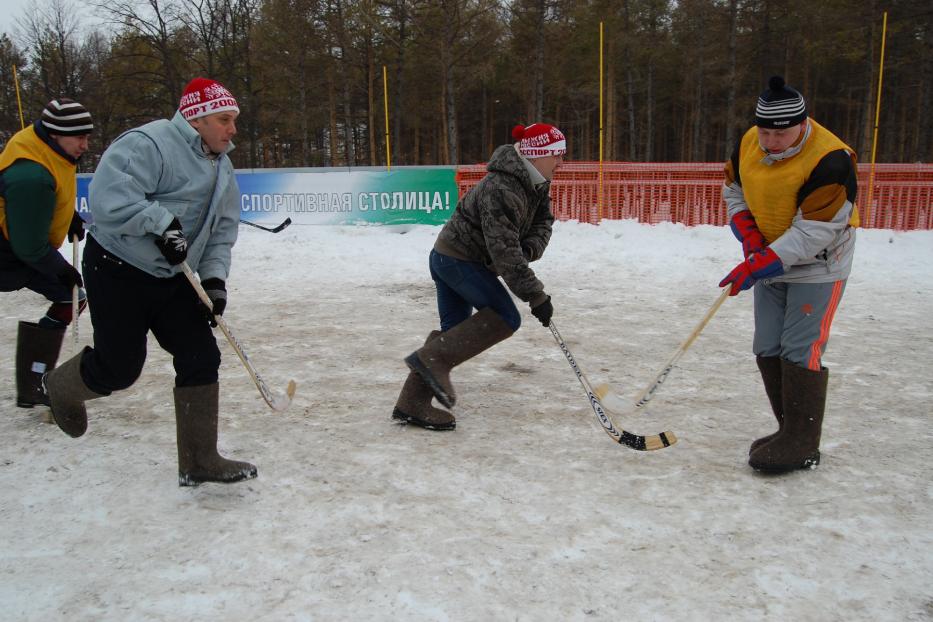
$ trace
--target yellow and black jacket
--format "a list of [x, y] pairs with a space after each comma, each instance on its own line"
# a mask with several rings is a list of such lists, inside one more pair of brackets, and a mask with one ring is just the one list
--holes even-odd
[[847, 278], [851, 268], [855, 239], [854, 228], [859, 225], [859, 216], [855, 206], [857, 187], [856, 158], [852, 149], [813, 119], [809, 119], [802, 140], [782, 154], [768, 154], [760, 147], [756, 126], [748, 130], [725, 167], [725, 183], [723, 191], [729, 218], [740, 211], [749, 209], [770, 248], [781, 258], [786, 273], [774, 281], [803, 282], [829, 282]]

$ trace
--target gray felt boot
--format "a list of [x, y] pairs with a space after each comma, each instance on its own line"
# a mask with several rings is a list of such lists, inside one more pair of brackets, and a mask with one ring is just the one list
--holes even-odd
[[[434, 394], [421, 377], [415, 371], [410, 371], [394, 408], [392, 418], [433, 430], [451, 430], [456, 428], [456, 420], [451, 413], [433, 406], [432, 401]], [[442, 333], [438, 331], [432, 331], [425, 342], [425, 346]]]
[[48, 397], [42, 389], [42, 376], [53, 369], [58, 359], [65, 332], [65, 328], [43, 328], [34, 323], [21, 321], [18, 324], [15, 369], [17, 394], [16, 403], [18, 407], [31, 408], [37, 405], [49, 406]]
[[820, 461], [819, 449], [822, 423], [824, 415], [828, 378], [828, 370], [812, 371], [782, 359], [782, 386], [784, 425], [780, 432], [767, 442], [762, 444], [751, 453], [748, 464], [757, 470], [776, 473], [799, 469], [816, 467]]
[[406, 357], [405, 361], [411, 370], [419, 374], [437, 398], [440, 403], [449, 408], [455, 404], [456, 398], [449, 374], [452, 368], [470, 359], [511, 336], [514, 332], [498, 313], [487, 307], [442, 334], [428, 343], [419, 350]]
[[219, 383], [189, 387], [175, 387], [174, 392], [176, 419], [179, 477], [179, 486], [195, 486], [204, 482], [231, 483], [257, 477], [257, 468], [250, 463], [230, 460], [222, 457], [217, 452]]

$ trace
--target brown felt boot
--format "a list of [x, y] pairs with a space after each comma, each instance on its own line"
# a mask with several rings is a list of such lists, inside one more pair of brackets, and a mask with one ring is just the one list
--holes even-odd
[[90, 389], [86, 386], [81, 375], [81, 363], [83, 354], [91, 349], [86, 346], [81, 352], [50, 372], [43, 376], [43, 384], [50, 401], [50, 408], [54, 419], [58, 426], [68, 435], [74, 437], [81, 437], [87, 431], [87, 414], [85, 406], [86, 401], [106, 396]]
[[[432, 404], [433, 392], [416, 372], [410, 371], [394, 408], [392, 418], [433, 430], [451, 430], [456, 428], [456, 421], [453, 415], [446, 411], [436, 408]], [[426, 340], [425, 345], [441, 334], [441, 331], [432, 331]]]
[[783, 406], [781, 389], [782, 385], [782, 366], [780, 357], [764, 357], [758, 356], [757, 363], [774, 416], [777, 420], [779, 427], [778, 431], [753, 441], [749, 450], [749, 455], [756, 449], [776, 436], [783, 427]]
[[514, 332], [498, 313], [487, 307], [442, 334], [417, 351], [406, 357], [405, 361], [411, 370], [417, 372], [431, 389], [438, 401], [446, 407], [450, 408], [456, 403], [456, 397], [449, 375], [452, 368], [474, 357], [498, 343], [511, 336]]
[[49, 406], [48, 396], [42, 390], [42, 375], [54, 369], [58, 358], [65, 333], [65, 328], [53, 329], [43, 328], [34, 323], [21, 321], [18, 324], [15, 370], [17, 393], [16, 403], [18, 407], [31, 408], [37, 405]]
[[815, 467], [820, 461], [819, 447], [828, 380], [828, 370], [812, 371], [782, 359], [782, 388], [784, 420], [783, 429], [769, 441], [756, 448], [750, 455], [749, 464], [756, 470], [777, 473], [798, 469]]
[[179, 486], [195, 486], [204, 482], [231, 483], [257, 477], [257, 469], [253, 464], [223, 458], [217, 451], [219, 383], [188, 387], [175, 387], [174, 392], [176, 419], [179, 477]]

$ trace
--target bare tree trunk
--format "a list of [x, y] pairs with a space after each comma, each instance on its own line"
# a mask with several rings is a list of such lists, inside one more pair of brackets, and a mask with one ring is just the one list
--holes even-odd
[[724, 159], [730, 158], [736, 142], [736, 120], [735, 116], [736, 84], [736, 63], [738, 16], [738, 0], [729, 0], [729, 10], [730, 20], [728, 44], [728, 62], [727, 85], [726, 115], [725, 154]]
[[[869, 162], [871, 153], [874, 117], [874, 97], [876, 92], [877, 74], [875, 63], [876, 26], [873, 19], [868, 30], [866, 45], [869, 51], [866, 58], [868, 81], [865, 91], [863, 110], [862, 130], [859, 134], [858, 143], [853, 146], [858, 154], [860, 161]], [[876, 1], [870, 0], [871, 7], [870, 14], [875, 15]]]
[[444, 83], [443, 104], [445, 125], [446, 129], [444, 140], [447, 150], [445, 164], [457, 164], [459, 160], [459, 143], [457, 135], [457, 104], [455, 95], [454, 74], [453, 65], [445, 57], [444, 62]]
[[343, 110], [345, 145], [346, 163], [348, 167], [356, 166], [356, 160], [353, 116], [350, 86], [349, 81], [345, 75], [343, 82]]
[[301, 145], [301, 160], [302, 166], [311, 166], [311, 156], [310, 133], [308, 121], [309, 114], [308, 101], [307, 71], [306, 66], [307, 62], [305, 49], [303, 47], [299, 56], [299, 86], [298, 90], [299, 94], [299, 125]]
[[371, 41], [367, 48], [368, 98], [368, 125], [370, 165], [374, 166], [378, 165], [376, 139], [378, 130], [376, 120], [375, 89], [374, 90], [375, 74], [373, 51]]
[[402, 96], [405, 91], [405, 52], [408, 33], [408, 23], [409, 17], [407, 0], [396, 0], [392, 6], [397, 26], [396, 33], [396, 58], [394, 68], [394, 82], [392, 92], [392, 143], [391, 148], [393, 161], [399, 160], [399, 154], [403, 152], [401, 142], [403, 118], [404, 120]]
[[[629, 161], [635, 161], [637, 158], [637, 153], [636, 116], [634, 94], [634, 75], [632, 67], [633, 63], [629, 61], [626, 65], [627, 98], [629, 139], [628, 143], [629, 147], [628, 156]], [[632, 53], [632, 34], [630, 10], [630, 4], [627, 0], [624, 4], [624, 30], [626, 57], [631, 59]]]
[[328, 66], [328, 90], [330, 137], [330, 165], [334, 167], [338, 166], [338, 133], [337, 110], [337, 98], [335, 80], [335, 75], [334, 61], [331, 59]]
[[455, 90], [454, 69], [452, 65], [445, 65], [444, 76], [444, 90], [446, 121], [446, 135], [447, 151], [446, 164], [457, 164], [459, 161], [459, 144], [457, 130], [456, 113]]
[[533, 84], [534, 92], [532, 113], [530, 118], [530, 122], [537, 122], [542, 121], [543, 117], [544, 97], [544, 63], [545, 41], [545, 24], [547, 7], [546, 0], [538, 0], [537, 6], [538, 12], [537, 16]]
[[656, 103], [654, 93], [654, 62], [653, 57], [649, 57], [647, 68], [646, 87], [646, 119], [645, 123], [644, 156], [646, 162], [653, 162], [654, 154], [653, 146], [655, 138], [653, 120]]
[[611, 43], [607, 46], [605, 76], [605, 103], [603, 123], [604, 148], [603, 155], [606, 160], [616, 160], [618, 125], [616, 121], [617, 95], [615, 81], [614, 61], [615, 57], [613, 45]]

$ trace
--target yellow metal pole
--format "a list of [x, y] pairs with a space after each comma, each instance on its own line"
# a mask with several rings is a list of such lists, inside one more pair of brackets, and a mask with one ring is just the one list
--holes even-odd
[[21, 102], [16, 66], [14, 63], [13, 70], [14, 82], [21, 125], [21, 129], [25, 128], [24, 116], [23, 115], [23, 110]]
[[883, 13], [883, 24], [879, 73], [876, 106], [876, 112], [874, 122], [869, 183], [865, 217], [863, 225], [867, 227], [870, 223], [873, 197], [873, 186], [875, 171], [875, 163], [881, 100], [883, 75], [887, 16], [887, 12]]
[[599, 166], [598, 183], [597, 202], [598, 222], [601, 222], [603, 213], [603, 109], [603, 47], [604, 35], [603, 22], [601, 21], [599, 25]]
[[387, 171], [391, 171], [391, 154], [390, 145], [389, 126], [388, 103], [387, 78], [386, 66], [384, 64], [383, 67], [384, 106], [385, 118], [385, 139], [386, 147]]

